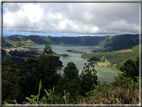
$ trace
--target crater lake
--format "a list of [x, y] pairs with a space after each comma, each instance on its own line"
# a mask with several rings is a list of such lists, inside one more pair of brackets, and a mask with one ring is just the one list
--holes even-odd
[[[79, 71], [79, 73], [80, 75], [82, 68], [83, 70], [84, 64], [85, 63], [89, 62], [85, 59], [81, 58], [81, 54], [68, 52], [65, 50], [75, 50], [84, 52], [91, 53], [91, 51], [96, 49], [95, 46], [84, 46], [76, 45], [60, 44], [50, 44], [52, 51], [53, 51], [59, 54], [67, 54], [70, 56], [68, 57], [64, 57], [60, 58], [61, 62], [62, 60], [63, 66], [61, 69], [57, 69], [57, 73], [60, 73], [61, 75], [63, 74], [63, 70], [67, 65], [70, 62], [74, 62], [76, 65]], [[97, 70], [98, 81], [100, 81], [100, 83], [107, 82], [111, 83], [114, 79], [114, 77], [117, 77], [119, 72], [120, 73], [122, 72], [114, 68], [104, 67], [98, 66], [97, 64], [93, 64], [95, 65], [95, 70]], [[38, 45], [34, 46], [29, 46], [27, 47], [35, 48], [40, 51], [43, 51], [45, 46], [46, 45]]]

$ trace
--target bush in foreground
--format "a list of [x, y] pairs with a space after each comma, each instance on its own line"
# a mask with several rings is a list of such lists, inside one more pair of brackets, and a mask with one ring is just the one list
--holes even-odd
[[[87, 93], [86, 92], [87, 96], [86, 97], [79, 95], [75, 97], [78, 99], [71, 102], [70, 101], [69, 96], [71, 96], [69, 92], [67, 94], [65, 91], [63, 96], [56, 94], [55, 95], [54, 88], [53, 86], [53, 90], [45, 90], [46, 93], [47, 94], [40, 99], [39, 98], [39, 93], [37, 96], [31, 95], [31, 98], [27, 98], [29, 104], [139, 104], [139, 83], [132, 80], [129, 79], [131, 78], [125, 78], [124, 76], [123, 84], [121, 84], [122, 82], [121, 75], [119, 75], [113, 83], [109, 84], [110, 83], [105, 83], [101, 84], [97, 89], [97, 87], [93, 90]], [[40, 91], [41, 85], [41, 84], [40, 82], [39, 89]], [[127, 84], [129, 84], [128, 86], [124, 86]]]

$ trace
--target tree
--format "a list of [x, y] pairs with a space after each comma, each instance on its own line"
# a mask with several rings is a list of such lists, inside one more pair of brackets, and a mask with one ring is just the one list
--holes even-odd
[[39, 73], [39, 81], [40, 79], [44, 80], [42, 82], [43, 86], [42, 84], [42, 89], [48, 89], [46, 90], [51, 89], [52, 89], [54, 85], [56, 85], [58, 82], [59, 75], [56, 73], [56, 70], [54, 64], [54, 58], [51, 47], [49, 45], [45, 45], [44, 52], [38, 57], [37, 62], [38, 60], [37, 70]]
[[22, 64], [25, 69], [30, 72], [32, 72], [33, 67], [36, 68], [38, 64], [38, 63], [37, 59], [30, 57]]
[[[56, 85], [58, 82], [58, 78], [59, 80], [60, 75], [57, 74], [55, 68], [54, 63], [54, 59], [53, 59], [54, 57], [52, 53], [52, 48], [51, 50], [50, 46], [46, 45], [42, 54], [40, 54], [40, 55], [37, 59], [33, 58], [31, 58], [31, 57], [27, 59], [27, 61], [23, 63], [24, 70], [22, 71], [25, 76], [21, 77], [26, 81], [24, 83], [24, 80], [22, 84], [26, 87], [22, 87], [25, 94], [27, 96], [32, 95], [30, 94], [35, 95], [37, 92], [38, 88], [38, 84], [41, 79], [42, 79], [42, 86], [41, 95], [42, 97], [45, 93], [44, 94], [44, 89], [49, 90], [47, 89], [52, 89], [54, 85]], [[24, 71], [28, 72], [24, 74]]]
[[2, 57], [4, 58], [6, 56], [6, 52], [3, 48], [2, 50]]
[[126, 77], [131, 77], [134, 81], [138, 80], [135, 78], [139, 76], [139, 58], [136, 58], [138, 59], [134, 62], [135, 61], [131, 60], [130, 59], [125, 62], [124, 61], [124, 65], [120, 67], [120, 70], [124, 73], [122, 74]]
[[20, 74], [21, 80], [19, 85], [22, 87], [21, 94], [22, 95], [18, 96], [18, 100], [19, 102], [25, 100], [25, 97], [31, 95], [31, 94], [33, 95], [37, 93], [38, 88], [39, 76], [39, 72], [37, 71], [37, 67], [38, 63], [37, 59], [30, 57], [22, 64], [22, 68], [20, 70]]
[[64, 74], [63, 74], [65, 78], [69, 79], [70, 80], [71, 80], [78, 77], [78, 72], [79, 72], [76, 66], [73, 62], [69, 62], [67, 65], [67, 67], [65, 67], [63, 71], [64, 71]]
[[96, 74], [97, 72], [94, 68], [94, 66], [92, 62], [89, 62], [87, 65], [85, 62], [84, 66], [85, 65], [80, 76], [80, 77], [82, 81], [81, 88], [82, 86], [82, 94], [85, 95], [85, 93], [92, 90], [92, 88], [93, 90], [95, 85], [99, 85], [99, 81], [97, 81], [98, 78]]
[[61, 93], [62, 96], [64, 92], [64, 91], [69, 92], [71, 96], [70, 95], [70, 100], [72, 97], [75, 101], [76, 96], [80, 94], [81, 87], [80, 83], [81, 85], [81, 82], [79, 78], [78, 73], [79, 72], [76, 66], [73, 62], [69, 62], [66, 67], [65, 67], [63, 71], [64, 71], [63, 77], [61, 78], [60, 78], [58, 86], [59, 90]]
[[13, 66], [12, 61], [10, 57], [5, 57], [2, 61], [2, 98], [3, 102], [6, 101], [8, 103], [12, 103], [12, 99], [13, 100], [17, 99], [17, 97], [20, 93], [20, 89], [21, 89], [19, 86], [20, 77], [19, 75], [19, 71], [20, 70], [16, 69], [16, 65], [14, 65]]

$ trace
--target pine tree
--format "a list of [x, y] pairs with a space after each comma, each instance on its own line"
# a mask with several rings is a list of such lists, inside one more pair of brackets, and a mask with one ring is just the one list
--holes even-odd
[[79, 78], [78, 72], [79, 72], [76, 66], [73, 62], [69, 62], [66, 67], [65, 67], [63, 71], [64, 71], [63, 77], [61, 78], [60, 78], [58, 86], [59, 90], [62, 96], [64, 92], [65, 91], [70, 93], [70, 98], [73, 98], [75, 101], [76, 96], [80, 94], [81, 87], [80, 83], [81, 85], [81, 82]]
[[42, 79], [42, 89], [48, 89], [46, 90], [51, 89], [52, 89], [54, 85], [56, 85], [58, 82], [59, 75], [56, 73], [56, 70], [54, 64], [54, 58], [51, 47], [48, 45], [46, 45], [44, 49], [44, 52], [39, 56], [37, 60], [38, 60], [37, 71], [38, 69], [39, 75], [39, 80]]

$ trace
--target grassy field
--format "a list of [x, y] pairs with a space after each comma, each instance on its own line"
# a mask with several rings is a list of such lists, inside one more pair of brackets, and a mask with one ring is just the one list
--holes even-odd
[[114, 51], [117, 52], [130, 52], [134, 50], [131, 49], [122, 49], [124, 50]]
[[110, 64], [110, 62], [108, 61], [104, 62], [98, 62], [97, 65], [104, 67], [108, 67]]
[[102, 47], [96, 46], [94, 47], [97, 48], [102, 49]]

